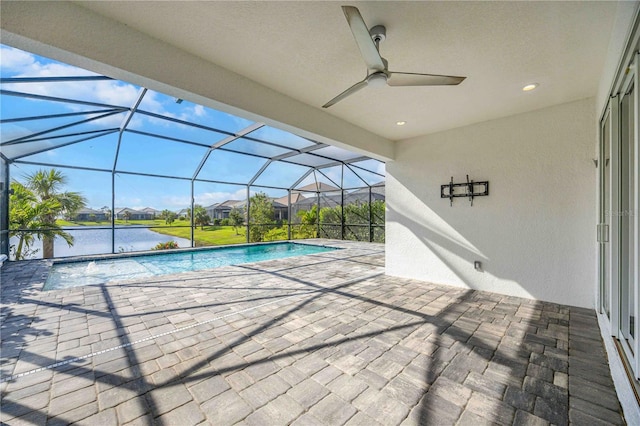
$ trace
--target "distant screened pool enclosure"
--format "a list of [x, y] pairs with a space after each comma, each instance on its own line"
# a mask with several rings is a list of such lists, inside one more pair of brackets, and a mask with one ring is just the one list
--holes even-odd
[[179, 247], [190, 247], [319, 237], [384, 242], [385, 181], [383, 162], [168, 95], [1, 45], [2, 53], [0, 104], [1, 139], [0, 144], [2, 199], [0, 211], [1, 229], [1, 252], [17, 259], [113, 253]]

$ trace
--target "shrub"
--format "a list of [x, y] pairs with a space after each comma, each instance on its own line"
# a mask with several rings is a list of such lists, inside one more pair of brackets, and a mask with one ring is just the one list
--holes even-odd
[[220, 226], [222, 221], [220, 218], [215, 218], [217, 219], [213, 219], [213, 225], [216, 226]]
[[158, 243], [154, 248], [153, 246], [152, 250], [162, 250], [175, 249], [179, 248], [178, 244], [174, 241], [170, 241], [163, 243]]
[[280, 227], [282, 228], [273, 228], [264, 233], [263, 237], [263, 241], [273, 241], [286, 240], [288, 237], [288, 233], [286, 228], [284, 227]]

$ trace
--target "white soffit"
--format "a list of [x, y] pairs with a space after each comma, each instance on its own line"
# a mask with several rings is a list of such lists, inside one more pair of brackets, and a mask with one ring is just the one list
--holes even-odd
[[[387, 28], [387, 39], [381, 47], [382, 56], [389, 60], [391, 70], [468, 76], [460, 86], [448, 87], [365, 89], [328, 109], [328, 113], [386, 139], [400, 140], [596, 95], [617, 7], [617, 2], [348, 2], [359, 9], [369, 26], [384, 24]], [[338, 2], [102, 2], [77, 2], [83, 7], [247, 78], [319, 110], [327, 101], [365, 76], [366, 70]], [[532, 81], [541, 85], [533, 92], [523, 93], [520, 88]], [[408, 122], [403, 127], [395, 124], [400, 120]], [[112, 46], [125, 51], [128, 46]]]

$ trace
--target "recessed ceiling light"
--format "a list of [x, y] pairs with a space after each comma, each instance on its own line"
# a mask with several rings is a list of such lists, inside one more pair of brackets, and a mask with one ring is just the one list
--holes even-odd
[[540, 85], [537, 83], [533, 83], [527, 85], [522, 88], [522, 91], [529, 92], [527, 91], [531, 91], [537, 88]]
[[406, 124], [406, 121], [399, 121], [395, 123], [399, 126], [402, 126]]

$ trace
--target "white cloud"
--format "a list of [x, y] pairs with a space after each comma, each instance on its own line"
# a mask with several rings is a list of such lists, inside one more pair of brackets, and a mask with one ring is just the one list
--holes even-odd
[[[5, 71], [11, 71], [12, 77], [48, 77], [71, 76], [82, 76], [99, 75], [89, 71], [69, 65], [51, 62], [49, 63], [38, 62], [35, 55], [13, 48], [5, 46], [0, 46], [0, 57], [2, 60], [2, 67]], [[14, 87], [24, 87], [24, 85], [11, 85]], [[33, 87], [38, 85], [29, 83], [29, 87]]]
[[[47, 96], [80, 100], [124, 107], [128, 108], [134, 105], [139, 95], [140, 89], [134, 85], [114, 80], [99, 80], [97, 81], [42, 83], [30, 83], [8, 84], [4, 87], [11, 90]], [[3, 70], [11, 72], [11, 77], [62, 77], [99, 75], [89, 71], [69, 65], [50, 62], [39, 62], [35, 55], [3, 45], [0, 49]], [[158, 98], [158, 93], [148, 90], [141, 104], [141, 108], [154, 113], [170, 116], [175, 116], [166, 111]], [[109, 126], [120, 125], [122, 118], [116, 115], [94, 123]], [[83, 107], [73, 104], [67, 104], [68, 109], [79, 112]], [[131, 124], [139, 126], [143, 123], [138, 121]]]
[[[7, 90], [61, 98], [73, 99], [129, 108], [133, 106], [138, 98], [141, 89], [131, 84], [115, 80], [99, 80], [95, 81], [42, 83], [17, 83], [3, 85]], [[62, 77], [100, 75], [71, 65], [43, 60], [33, 54], [7, 46], [0, 46], [0, 53], [3, 71], [13, 77]], [[207, 109], [201, 105], [185, 103], [179, 115], [166, 109], [167, 101], [164, 95], [148, 89], [140, 105], [139, 109], [167, 117], [180, 119], [188, 122], [197, 117], [202, 118], [207, 116]], [[137, 114], [131, 122], [128, 128], [141, 128], [146, 123], [156, 126], [181, 126], [177, 124], [156, 118]], [[123, 116], [119, 114], [91, 122], [95, 127], [118, 127], [122, 122]], [[70, 111], [82, 111], [88, 107], [75, 104], [64, 104]], [[247, 121], [230, 115], [244, 127]]]
[[118, 105], [130, 107], [135, 103], [139, 95], [139, 89], [132, 85], [115, 81], [107, 81], [98, 81], [94, 84], [88, 85], [85, 96], [90, 97], [94, 97], [98, 102], [105, 103], [112, 105]]
[[[162, 202], [163, 206], [165, 206], [170, 209], [176, 208], [185, 208], [190, 205], [190, 201], [189, 197], [185, 196], [162, 196]], [[151, 206], [157, 208], [157, 207]]]
[[9, 47], [2, 46], [0, 49], [0, 57], [2, 61], [2, 68], [9, 70], [23, 69], [27, 67], [32, 66], [35, 61], [34, 57], [30, 54], [21, 50]]
[[[208, 114], [206, 110], [202, 105], [185, 106], [181, 106], [181, 113], [177, 114], [166, 110], [163, 104], [158, 98], [164, 96], [164, 95], [148, 90], [141, 103], [140, 108], [141, 110], [154, 113], [165, 117], [172, 118], [188, 122], [192, 122], [195, 117], [204, 117]], [[150, 123], [156, 125], [176, 127], [187, 129], [190, 127], [179, 123], [172, 122], [154, 117], [145, 116], [144, 119]]]
[[27, 128], [17, 124], [13, 123], [7, 123], [2, 125], [2, 131], [0, 134], [0, 141], [4, 142], [23, 137], [33, 133], [33, 131]]
[[208, 192], [195, 195], [195, 203], [205, 206], [209, 206], [216, 203], [220, 203], [229, 200], [244, 200], [246, 197], [246, 189], [242, 188], [234, 192]]
[[162, 104], [162, 102], [158, 100], [158, 93], [153, 91], [148, 90], [145, 95], [139, 108], [146, 111], [164, 115], [171, 117], [175, 117], [175, 114], [170, 113], [166, 111]]
[[[119, 127], [122, 123], [126, 113], [119, 113], [121, 114], [116, 114], [108, 116], [92, 121], [92, 124], [104, 128], [115, 128]], [[97, 115], [92, 115], [95, 116]]]
[[117, 208], [122, 208], [126, 207], [133, 208], [135, 208], [130, 206], [133, 206], [140, 205], [142, 201], [141, 199], [136, 197], [120, 196], [116, 196], [115, 203]]
[[195, 105], [193, 109], [193, 113], [197, 116], [201, 117], [206, 115], [206, 111], [204, 107], [201, 105]]

